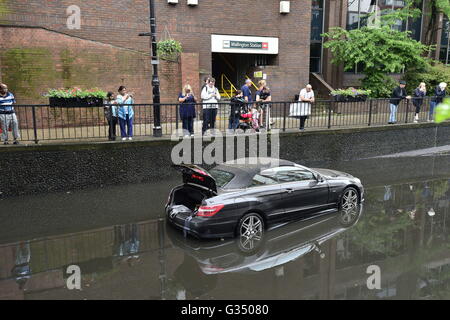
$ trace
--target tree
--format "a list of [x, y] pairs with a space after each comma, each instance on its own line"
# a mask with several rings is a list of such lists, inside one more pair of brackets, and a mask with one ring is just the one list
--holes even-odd
[[411, 7], [412, 3], [408, 2], [407, 6], [403, 9], [392, 12], [387, 12], [379, 17], [380, 21], [377, 27], [369, 26], [365, 26], [359, 29], [347, 30], [337, 27], [322, 35], [328, 39], [324, 46], [325, 48], [329, 48], [333, 54], [332, 63], [344, 65], [344, 70], [348, 70], [359, 64], [363, 66], [362, 72], [365, 76], [361, 83], [363, 88], [371, 90], [373, 97], [386, 97], [390, 95], [395, 81], [387, 75], [391, 73], [399, 72], [410, 67], [424, 68], [428, 65], [428, 61], [423, 55], [428, 51], [429, 47], [409, 37], [409, 32], [401, 32], [392, 28], [392, 26], [396, 21], [406, 19], [417, 16], [417, 10]]
[[429, 46], [433, 44], [436, 40], [440, 42], [440, 39], [436, 39], [436, 34], [442, 27], [440, 21], [441, 14], [449, 19], [450, 19], [450, 0], [428, 0], [427, 3], [428, 9], [426, 10], [429, 17], [429, 20], [426, 29], [424, 39], [424, 43]]

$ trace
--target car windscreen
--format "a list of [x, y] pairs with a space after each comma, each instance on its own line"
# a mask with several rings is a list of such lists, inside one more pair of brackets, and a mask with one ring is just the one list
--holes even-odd
[[215, 169], [213, 169], [209, 171], [210, 175], [215, 179], [217, 187], [221, 188], [225, 186], [227, 184], [233, 179], [235, 175], [233, 173], [221, 170]]

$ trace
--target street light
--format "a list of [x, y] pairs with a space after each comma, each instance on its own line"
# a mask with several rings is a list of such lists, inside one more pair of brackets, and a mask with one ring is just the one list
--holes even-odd
[[153, 137], [161, 137], [162, 135], [161, 121], [160, 106], [160, 83], [158, 75], [158, 67], [159, 61], [157, 55], [156, 26], [155, 9], [154, 0], [149, 0], [150, 20], [150, 33], [140, 33], [139, 36], [151, 36], [151, 62], [153, 69], [152, 82], [153, 92], [153, 110], [154, 118]]

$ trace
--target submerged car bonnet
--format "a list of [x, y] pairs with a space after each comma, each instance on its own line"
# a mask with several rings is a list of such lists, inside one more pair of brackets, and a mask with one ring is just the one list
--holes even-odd
[[217, 187], [215, 179], [204, 169], [198, 166], [190, 164], [181, 164], [172, 166], [177, 170], [182, 172], [183, 179], [183, 183], [187, 184], [196, 185], [206, 189], [215, 193], [217, 193]]

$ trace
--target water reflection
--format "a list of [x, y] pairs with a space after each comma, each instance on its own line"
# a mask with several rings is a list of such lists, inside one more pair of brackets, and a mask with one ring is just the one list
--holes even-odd
[[[317, 251], [323, 259], [326, 255], [322, 252], [321, 245], [328, 240], [335, 237], [356, 223], [362, 211], [362, 206], [358, 206], [349, 210], [326, 214], [309, 220], [296, 222], [275, 228], [269, 231], [251, 248], [245, 246], [240, 238], [220, 242], [196, 240], [184, 237], [179, 231], [174, 229], [169, 225], [167, 230], [170, 239], [174, 245], [196, 260], [202, 272], [206, 274], [218, 274], [232, 272], [255, 271], [257, 272], [278, 267], [295, 260], [311, 252]], [[190, 277], [189, 270], [185, 270], [186, 277]]]
[[[182, 233], [169, 227], [160, 219], [117, 225], [99, 229], [0, 245], [0, 299], [196, 299], [421, 299], [450, 299], [450, 256], [449, 221], [450, 179], [442, 179], [367, 187], [366, 200], [363, 213], [361, 208], [353, 212], [335, 212], [305, 221], [293, 223], [271, 230], [252, 250], [247, 250], [238, 239], [221, 241], [201, 241], [184, 237]], [[80, 266], [82, 274], [82, 291], [66, 289], [67, 267], [74, 264]], [[368, 276], [366, 268], [371, 265], [378, 265], [381, 269], [382, 283], [381, 290], [368, 290], [366, 283]]]

